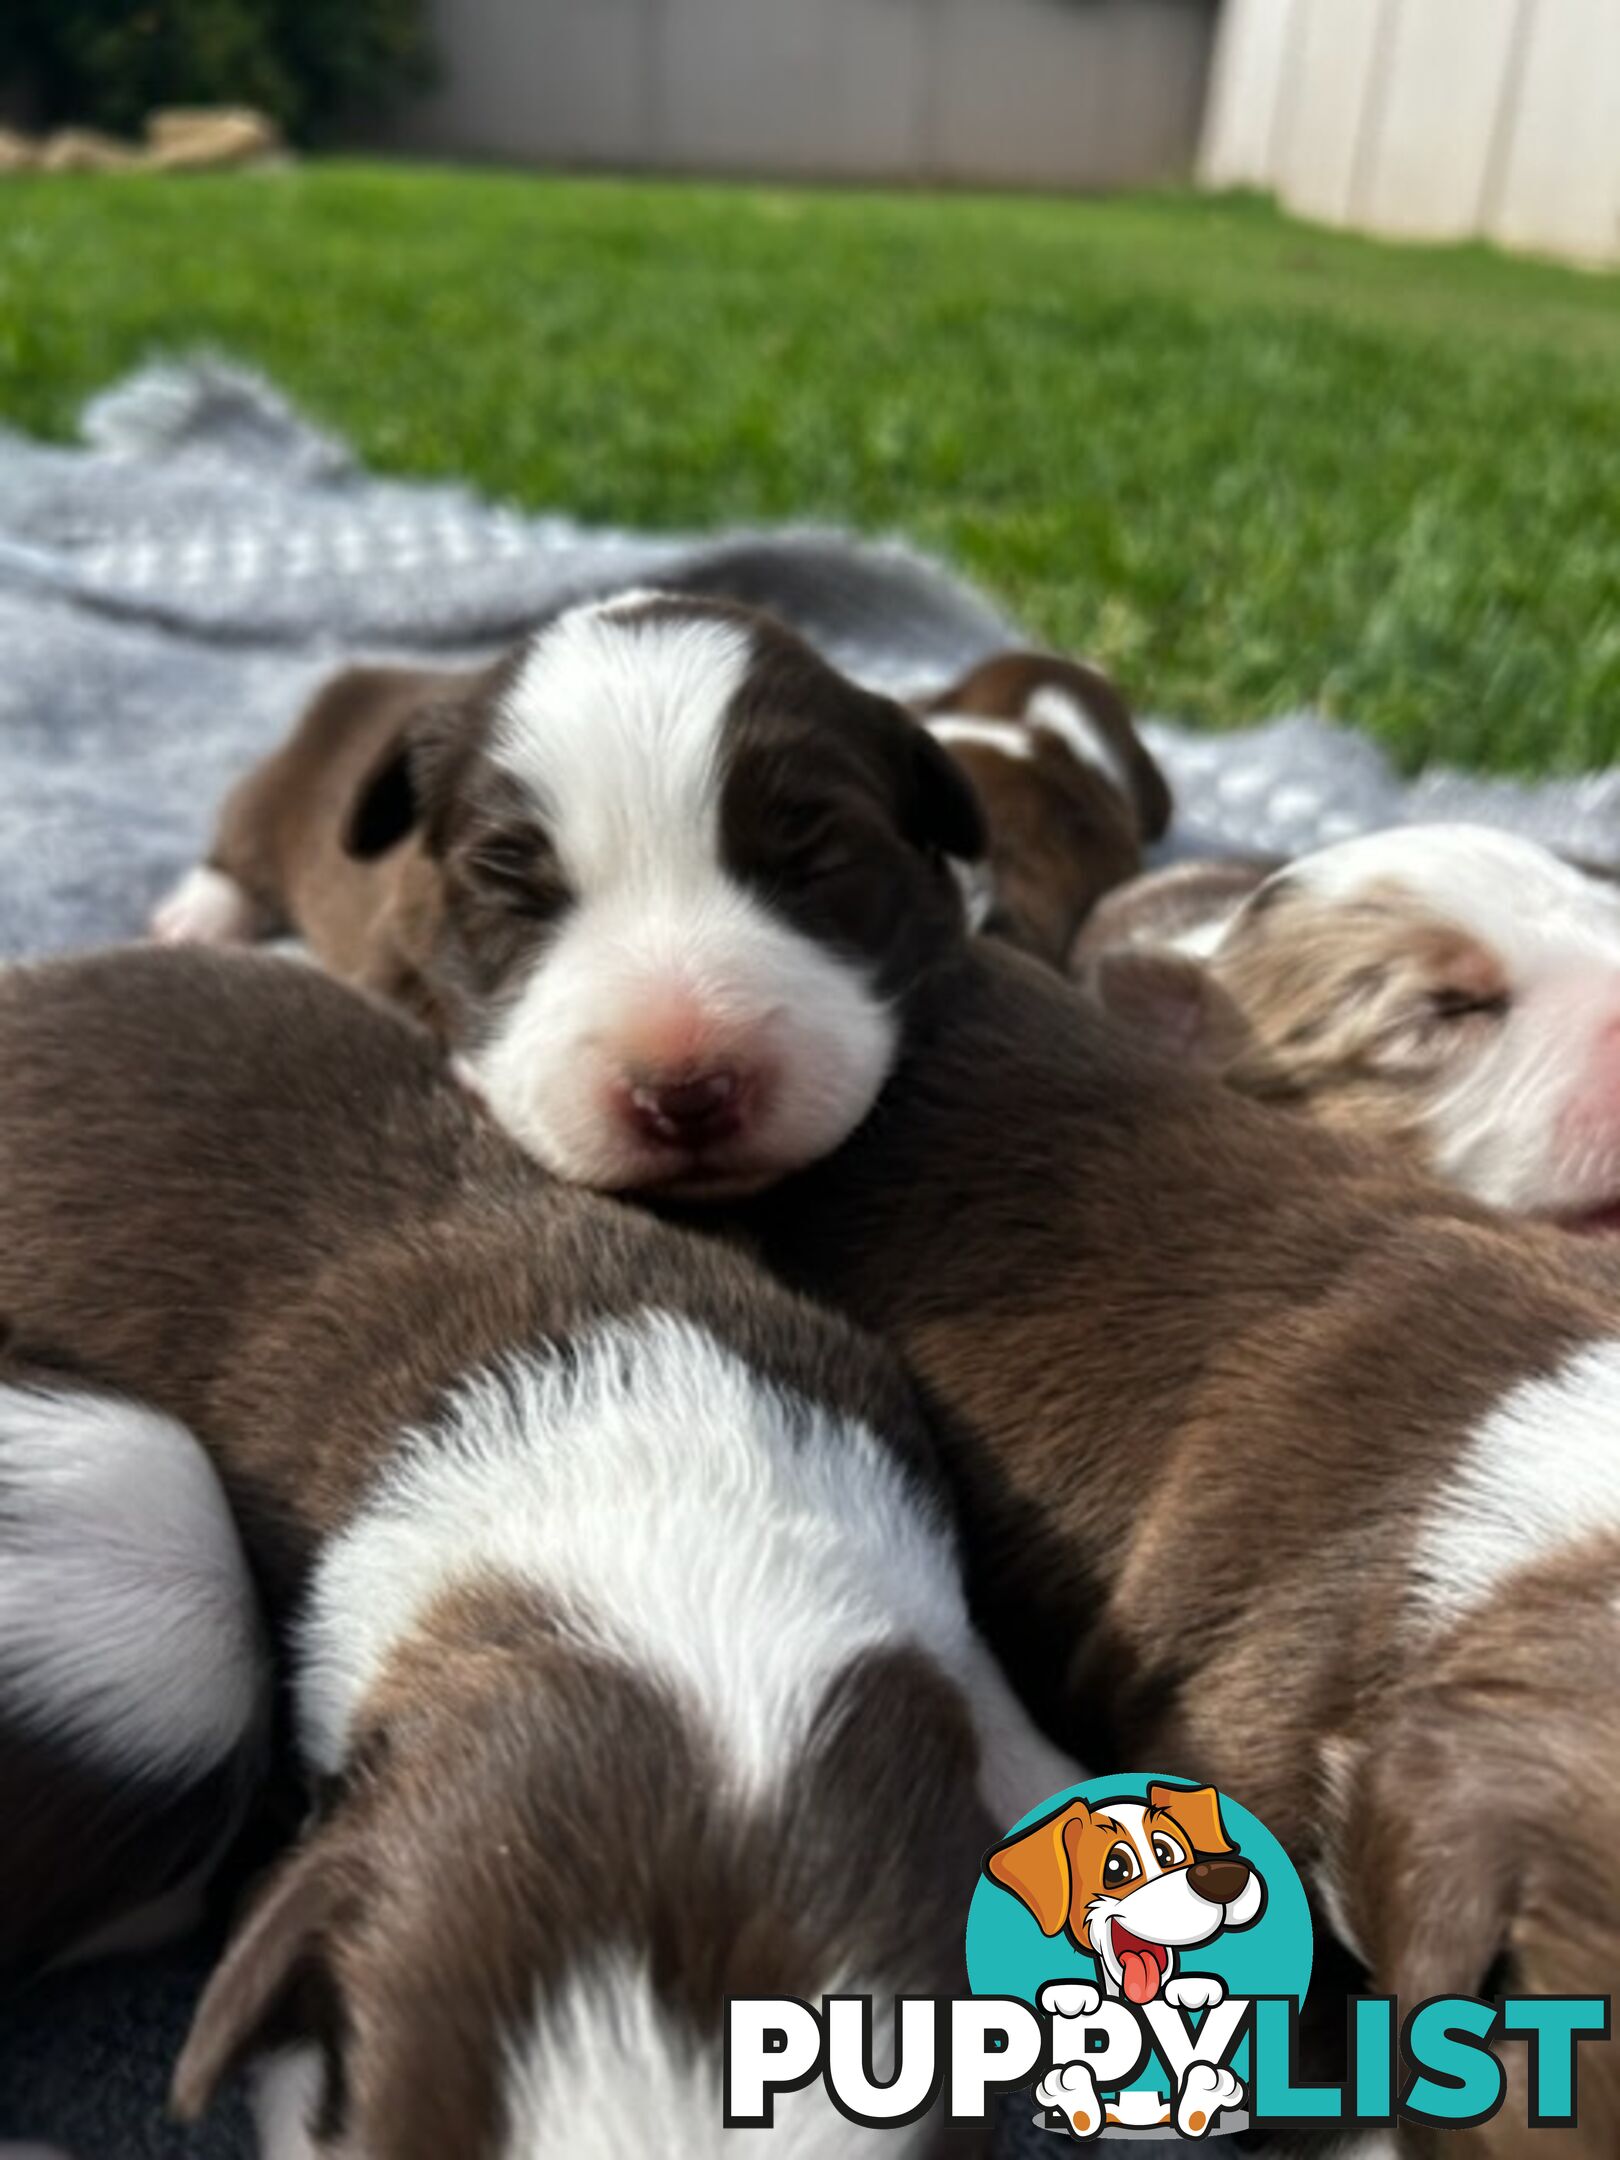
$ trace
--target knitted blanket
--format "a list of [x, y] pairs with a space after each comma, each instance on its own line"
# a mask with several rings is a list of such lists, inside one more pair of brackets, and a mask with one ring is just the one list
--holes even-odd
[[[379, 480], [256, 378], [214, 363], [150, 369], [95, 401], [78, 447], [50, 447], [0, 432], [0, 956], [42, 953], [138, 933], [153, 898], [199, 852], [225, 784], [280, 735], [315, 682], [342, 661], [363, 654], [483, 655], [577, 599], [638, 583], [720, 594], [773, 607], [857, 676], [890, 690], [935, 686], [1018, 632], [986, 598], [908, 548], [811, 530], [658, 536], [586, 529], [564, 516], [522, 516], [454, 488]], [[1238, 733], [1198, 737], [1163, 721], [1148, 728], [1180, 803], [1172, 851], [1297, 850], [1333, 836], [1413, 817], [1476, 817], [1514, 826], [1604, 862], [1620, 855], [1620, 773], [1536, 787], [1437, 773], [1406, 787], [1367, 741], [1308, 714]], [[84, 2160], [237, 2159], [246, 2149], [241, 2113], [229, 2109], [191, 2136], [163, 2123], [160, 2098], [206, 1951], [196, 1946], [167, 1957], [54, 1980], [0, 2013], [0, 2137], [54, 2139]]]

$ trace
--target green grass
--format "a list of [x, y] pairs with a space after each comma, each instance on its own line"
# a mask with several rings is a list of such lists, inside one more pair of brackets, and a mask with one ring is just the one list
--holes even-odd
[[0, 194], [0, 421], [65, 436], [85, 395], [149, 355], [209, 347], [256, 361], [379, 467], [466, 478], [507, 500], [659, 527], [807, 515], [907, 534], [966, 565], [1049, 640], [1095, 651], [1152, 707], [1225, 726], [1311, 700], [1371, 727], [1410, 764], [1432, 755], [1508, 769], [1593, 766], [1620, 753], [1620, 283], [1467, 249], [1400, 251], [1292, 225], [1254, 202], [1157, 197], [1098, 202], [801, 192], [316, 165], [278, 178], [6, 181]]

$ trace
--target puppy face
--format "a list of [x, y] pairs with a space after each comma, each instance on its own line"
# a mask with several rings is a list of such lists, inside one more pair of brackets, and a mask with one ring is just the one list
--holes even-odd
[[971, 778], [987, 813], [991, 845], [973, 926], [1017, 944], [1053, 966], [1066, 967], [1075, 936], [1100, 897], [1139, 870], [1143, 842], [1161, 836], [1170, 813], [1168, 789], [1132, 725], [1129, 709], [1115, 687], [1097, 671], [1051, 655], [1011, 653], [977, 667], [924, 708], [929, 730]]
[[373, 854], [417, 828], [442, 874], [444, 905], [436, 964], [448, 987], [461, 1068], [513, 1134], [565, 1178], [598, 1186], [718, 1194], [762, 1186], [835, 1147], [870, 1109], [895, 1057], [906, 993], [962, 934], [961, 907], [946, 857], [971, 858], [983, 844], [979, 805], [949, 760], [900, 708], [845, 681], [779, 625], [719, 604], [638, 595], [561, 618], [519, 651], [475, 710], [431, 717], [373, 781], [355, 818], [355, 846]]
[[1620, 891], [1516, 837], [1471, 827], [1412, 827], [1369, 836], [1323, 850], [1258, 883], [1252, 893], [1177, 939], [1185, 968], [1103, 963], [1096, 977], [1106, 1001], [1168, 1031], [1182, 1049], [1197, 1045], [1234, 1085], [1259, 1097], [1299, 1106], [1335, 1126], [1401, 1145], [1441, 1178], [1492, 1204], [1585, 1227], [1602, 1227], [1620, 1211]]
[[1205, 1944], [1224, 1930], [1251, 1926], [1264, 1908], [1264, 1882], [1227, 1839], [1213, 1790], [1149, 1786], [1147, 1802], [1117, 1801], [1096, 1809], [1078, 1801], [996, 1849], [987, 1862], [989, 1875], [1023, 1901], [1049, 1936], [1061, 1932], [1095, 1957], [1111, 1991], [1141, 2005], [1153, 2000], [1175, 1968], [1175, 1950]]

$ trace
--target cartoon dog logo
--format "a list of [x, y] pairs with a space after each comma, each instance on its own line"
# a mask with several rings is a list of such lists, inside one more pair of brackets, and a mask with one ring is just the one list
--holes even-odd
[[[1055, 1981], [1041, 1991], [1040, 2006], [1053, 2017], [1094, 2015], [1104, 1995], [1143, 2010], [1160, 1999], [1178, 2011], [1206, 2011], [1226, 1998], [1223, 1983], [1211, 1974], [1178, 1974], [1177, 1953], [1206, 1945], [1225, 1932], [1252, 1927], [1266, 1908], [1264, 1879], [1226, 1834], [1215, 1790], [1148, 1784], [1145, 1800], [1073, 1801], [997, 1846], [984, 1861], [987, 1877], [1023, 1902], [1047, 1937], [1062, 1935], [1096, 1960], [1103, 1993], [1084, 1983]], [[1098, 2136], [1108, 2124], [1136, 2129], [1173, 2123], [1183, 2135], [1202, 2136], [1243, 2099], [1243, 2086], [1231, 2069], [1196, 2060], [1186, 2066], [1173, 2105], [1163, 2093], [1121, 2093], [1105, 2110], [1092, 2071], [1083, 2060], [1055, 2067], [1036, 2089], [1036, 2099], [1078, 2137]]]

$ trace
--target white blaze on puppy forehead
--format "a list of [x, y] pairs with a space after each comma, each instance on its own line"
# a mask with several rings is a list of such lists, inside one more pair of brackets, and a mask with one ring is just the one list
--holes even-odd
[[540, 636], [505, 695], [490, 756], [531, 799], [555, 850], [571, 899], [487, 1034], [462, 1060], [468, 1075], [518, 1137], [565, 1177], [613, 1188], [691, 1175], [667, 1136], [637, 1130], [634, 1090], [709, 1080], [738, 1111], [732, 1126], [692, 1142], [709, 1182], [756, 1183], [830, 1151], [865, 1114], [890, 1068], [898, 1024], [858, 960], [809, 938], [726, 865], [721, 814], [732, 708], [758, 658], [757, 637], [746, 624], [704, 614], [651, 611], [643, 600], [569, 614]]
[[1384, 885], [1396, 885], [1450, 921], [1499, 943], [1505, 955], [1527, 960], [1551, 950], [1581, 949], [1620, 959], [1620, 893], [1523, 836], [1483, 826], [1437, 824], [1391, 828], [1340, 842], [1304, 858], [1281, 875], [1323, 899], [1356, 900]]
[[665, 617], [634, 612], [656, 604], [655, 596], [641, 595], [565, 616], [538, 638], [506, 694], [491, 749], [494, 760], [536, 798], [570, 882], [582, 893], [607, 883], [665, 884], [683, 892], [713, 876], [717, 861], [721, 739], [728, 710], [748, 677], [754, 641], [744, 624], [707, 616]]
[[1051, 734], [1063, 743], [1078, 762], [1095, 770], [1129, 801], [1133, 797], [1130, 775], [1124, 761], [1113, 742], [1076, 697], [1057, 684], [1045, 684], [1036, 689], [1026, 705], [1024, 718], [1029, 727]]

